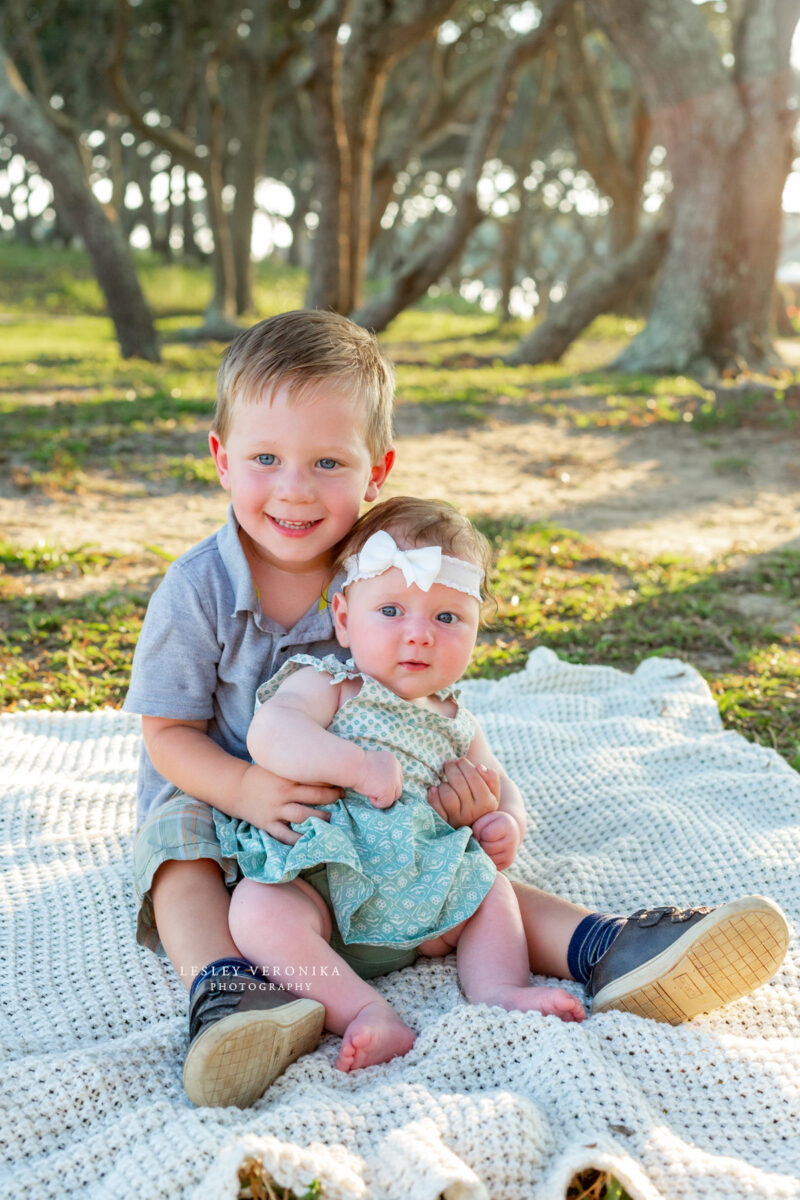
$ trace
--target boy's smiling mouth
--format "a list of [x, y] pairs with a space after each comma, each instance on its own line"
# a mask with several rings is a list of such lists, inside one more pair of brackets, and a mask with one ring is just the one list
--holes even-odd
[[310, 521], [291, 521], [275, 517], [270, 514], [266, 514], [269, 520], [279, 529], [284, 532], [299, 534], [305, 533], [315, 528], [320, 524], [322, 519], [318, 519]]

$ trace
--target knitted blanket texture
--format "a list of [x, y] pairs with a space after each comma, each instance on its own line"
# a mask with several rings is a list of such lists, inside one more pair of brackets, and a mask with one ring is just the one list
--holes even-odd
[[677, 1028], [610, 1011], [572, 1026], [551, 1018], [468, 1005], [460, 995], [454, 959], [426, 960], [376, 982], [419, 1037], [405, 1058], [348, 1075], [334, 1069], [339, 1040], [326, 1034], [318, 1051], [299, 1060], [251, 1110], [193, 1108], [182, 1091], [181, 1072], [186, 1045], [186, 996], [172, 969], [135, 945], [131, 859], [139, 719], [113, 710], [68, 714], [35, 711], [2, 715], [2, 883], [0, 1040], [4, 1062], [0, 1102], [0, 1196], [231, 1199], [239, 1194], [238, 1168], [252, 1157], [299, 1195], [317, 1178], [329, 1200], [549, 1200], [562, 1197], [574, 1172], [590, 1165], [613, 1171], [635, 1200], [704, 1200], [800, 1197], [800, 875], [800, 779], [777, 754], [724, 730], [707, 686], [692, 668], [676, 660], [648, 658], [632, 676], [612, 669], [569, 665], [544, 648], [534, 651], [525, 671], [502, 680], [469, 682], [463, 695], [526, 801], [531, 822], [512, 874], [601, 911], [628, 913], [648, 905], [715, 903], [756, 891], [780, 903], [793, 926], [789, 955], [777, 978], [746, 1000]]

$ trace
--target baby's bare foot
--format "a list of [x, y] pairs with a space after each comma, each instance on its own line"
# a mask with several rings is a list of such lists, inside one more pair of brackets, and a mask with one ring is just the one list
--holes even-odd
[[502, 989], [491, 999], [485, 1002], [500, 1005], [508, 1010], [525, 1011], [537, 1011], [545, 1015], [554, 1015], [566, 1022], [582, 1022], [587, 1016], [581, 1003], [563, 988], [549, 987], [519, 987], [509, 986]]
[[334, 1066], [345, 1072], [388, 1061], [397, 1056], [405, 1055], [414, 1044], [415, 1034], [390, 1007], [385, 1001], [375, 1000], [361, 1009], [345, 1030], [340, 1053]]

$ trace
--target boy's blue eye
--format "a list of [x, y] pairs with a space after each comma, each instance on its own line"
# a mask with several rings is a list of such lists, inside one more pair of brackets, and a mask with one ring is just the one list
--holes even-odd
[[329, 458], [323, 458], [319, 460], [319, 465], [324, 469], [329, 470], [334, 468], [338, 465], [335, 459]]
[[443, 612], [437, 615], [437, 620], [446, 624], [454, 624], [458, 622], [459, 618], [456, 613], [448, 612]]
[[382, 605], [379, 611], [383, 615], [387, 617], [394, 617], [398, 615], [399, 611], [398, 606], [392, 604]]
[[256, 455], [256, 460], [260, 465], [269, 466], [274, 465], [276, 459], [274, 454], [268, 453]]

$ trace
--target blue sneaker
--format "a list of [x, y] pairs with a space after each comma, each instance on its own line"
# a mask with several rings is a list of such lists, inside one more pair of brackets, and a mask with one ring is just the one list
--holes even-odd
[[325, 1013], [323, 1005], [311, 999], [297, 997], [257, 973], [239, 970], [202, 979], [194, 990], [190, 1006], [190, 1042], [183, 1069], [183, 1082], [188, 1099], [197, 1106], [250, 1106], [289, 1065], [302, 1055], [315, 1049], [321, 1037]]
[[711, 1012], [753, 992], [776, 973], [784, 959], [789, 941], [788, 924], [779, 907], [766, 898], [750, 895], [713, 908], [701, 907], [682, 909], [664, 907], [642, 910], [631, 915], [606, 953], [596, 962], [586, 988], [592, 997], [591, 1014], [616, 1009], [676, 1025], [699, 1014]]

